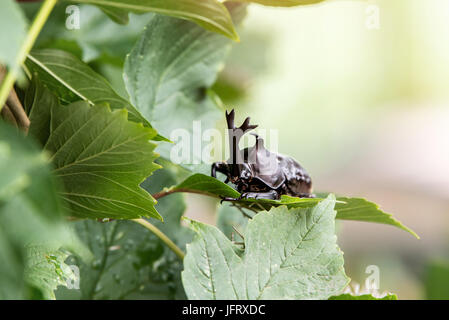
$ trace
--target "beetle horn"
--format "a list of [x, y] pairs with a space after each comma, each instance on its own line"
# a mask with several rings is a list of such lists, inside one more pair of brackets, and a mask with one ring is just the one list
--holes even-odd
[[243, 159], [238, 146], [241, 138], [246, 132], [253, 129], [257, 127], [257, 125], [250, 125], [250, 117], [247, 117], [239, 128], [235, 128], [235, 112], [233, 108], [228, 114], [228, 111], [225, 112], [229, 132], [229, 136], [230, 148], [231, 155], [229, 163], [236, 164], [243, 163]]
[[254, 129], [258, 127], [258, 125], [252, 125], [248, 124], [250, 123], [250, 117], [247, 117], [240, 127], [238, 128], [240, 129], [245, 133], [247, 131]]
[[234, 119], [235, 117], [235, 113], [233, 108], [228, 114], [227, 109], [226, 111], [226, 117], [228, 128], [229, 129], [235, 129]]
[[[228, 129], [236, 130], [235, 123], [235, 112], [233, 108], [229, 113], [228, 113], [227, 109], [225, 113], [228, 127]], [[242, 130], [243, 134], [244, 133], [257, 127], [257, 125], [250, 125], [250, 117], [247, 117], [242, 124], [238, 129]]]

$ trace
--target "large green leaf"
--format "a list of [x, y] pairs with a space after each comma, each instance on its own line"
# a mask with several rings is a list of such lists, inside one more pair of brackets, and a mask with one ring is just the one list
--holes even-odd
[[[44, 150], [50, 153], [55, 175], [59, 176], [64, 184], [64, 191], [60, 192], [72, 216], [92, 218], [114, 218], [119, 219], [145, 217], [161, 218], [154, 208], [155, 200], [144, 190], [139, 185], [155, 170], [160, 167], [152, 161], [158, 156], [154, 152], [155, 144], [148, 141], [156, 135], [155, 130], [134, 122], [128, 121], [126, 109], [111, 111], [107, 105], [98, 105], [90, 106], [85, 102], [80, 101], [66, 106], [62, 106], [52, 103], [38, 103], [45, 101], [53, 101], [48, 96], [50, 92], [41, 86], [36, 86], [36, 102], [31, 106], [30, 115], [31, 120], [30, 133], [39, 132], [38, 138], [44, 146]], [[39, 118], [35, 121], [35, 115], [51, 115], [50, 119]], [[39, 131], [33, 127], [38, 125]], [[44, 134], [47, 129], [49, 134]]]
[[198, 193], [207, 195], [212, 196], [218, 196], [236, 198], [240, 197], [240, 193], [228, 185], [223, 183], [217, 179], [203, 174], [193, 174], [185, 180], [179, 184], [165, 191], [182, 192], [187, 192]]
[[[201, 126], [202, 131], [214, 127], [217, 121], [221, 116], [221, 112], [207, 90], [215, 82], [217, 74], [223, 66], [224, 60], [231, 45], [231, 40], [205, 30], [190, 22], [159, 15], [154, 15], [150, 20], [137, 44], [126, 59], [124, 80], [132, 102], [137, 108], [158, 130], [163, 135], [168, 136], [173, 135], [173, 139], [179, 140], [176, 130], [182, 130], [190, 135], [186, 139], [193, 137], [194, 123]], [[195, 164], [189, 167], [197, 171], [203, 169], [196, 165], [201, 163], [201, 150], [191, 147], [188, 151], [188, 158], [181, 162], [186, 165]], [[240, 21], [245, 13], [245, 5], [234, 5], [231, 11], [236, 22]], [[158, 149], [162, 156], [172, 160], [171, 153], [177, 146], [165, 144]], [[190, 144], [190, 140], [177, 142], [186, 142]]]
[[[120, 11], [125, 12], [129, 11], [138, 13], [149, 12], [154, 12], [176, 17], [190, 20], [209, 30], [220, 33], [234, 40], [238, 40], [238, 36], [235, 30], [229, 13], [224, 5], [220, 2], [216, 0], [203, 0], [199, 1], [195, 0], [73, 0], [73, 2], [81, 3], [94, 4], [100, 6], [104, 10], [113, 10], [115, 18]], [[111, 12], [107, 11], [108, 15], [111, 15]], [[120, 15], [123, 20], [123, 13]], [[115, 21], [119, 20], [116, 17]]]
[[[337, 210], [337, 219], [362, 221], [386, 224], [397, 227], [410, 233], [419, 239], [417, 234], [412, 230], [408, 228], [390, 214], [379, 209], [378, 205], [361, 198], [338, 197], [335, 209]], [[178, 192], [197, 193], [219, 198], [225, 197], [238, 198], [240, 193], [228, 185], [215, 178], [202, 174], [194, 174], [179, 184], [163, 190], [158, 196]], [[321, 201], [325, 196], [323, 193], [323, 198], [300, 198], [282, 195], [280, 200], [254, 199], [244, 199], [237, 201], [233, 201], [234, 205], [255, 211], [268, 210], [272, 207], [283, 205], [287, 205], [289, 208], [308, 207], [312, 206]]]
[[[66, 51], [70, 51], [78, 56], [82, 56], [82, 60], [86, 62], [91, 62], [99, 59], [118, 65], [122, 68], [125, 57], [129, 52], [140, 35], [149, 18], [153, 14], [131, 14], [131, 19], [127, 26], [118, 25], [109, 19], [101, 10], [94, 6], [88, 5], [79, 5], [79, 12], [81, 19], [81, 28], [69, 30], [65, 27], [67, 16], [65, 12], [68, 4], [60, 2], [53, 10], [51, 15], [45, 24], [34, 47], [35, 49], [46, 48], [60, 48]], [[28, 3], [25, 7], [28, 16], [32, 17], [35, 13]], [[80, 48], [76, 50], [70, 50], [69, 45], [76, 48], [73, 43]], [[79, 55], [79, 49], [83, 51]]]
[[[80, 266], [80, 290], [68, 290], [62, 287], [56, 293], [58, 299], [80, 299], [162, 299], [185, 298], [180, 277], [180, 273], [182, 269], [182, 261], [148, 230], [136, 223], [123, 221], [103, 223], [92, 221], [76, 222], [76, 228], [79, 236], [91, 249], [95, 257], [93, 265], [84, 263], [74, 256], [74, 263]], [[157, 221], [151, 222], [173, 240], [180, 248], [184, 249], [186, 243], [191, 241], [193, 235], [190, 229], [181, 226], [181, 217], [185, 209], [182, 193], [171, 199], [161, 199], [155, 208], [166, 217], [164, 223]], [[155, 192], [165, 186], [173, 183], [174, 179], [173, 175], [165, 169], [157, 171], [141, 185], [151, 193]]]
[[158, 167], [153, 161], [158, 155], [154, 152], [155, 145], [148, 141], [156, 135], [156, 131], [127, 120], [127, 113], [125, 109], [112, 112], [108, 107], [98, 105], [91, 107], [85, 102], [68, 105], [53, 111], [51, 134], [44, 148], [52, 154], [51, 159], [55, 167], [54, 173], [64, 181], [65, 191], [62, 195], [64, 199], [70, 203], [71, 212], [77, 216], [93, 218], [137, 218], [142, 216], [162, 219], [154, 208], [155, 200], [138, 185]]
[[187, 254], [184, 260], [184, 269], [182, 277], [187, 296], [191, 299], [326, 299], [341, 292], [348, 282], [343, 266], [343, 255], [336, 244], [335, 227], [335, 198], [330, 196], [312, 208], [301, 208], [289, 209], [283, 206], [259, 213], [249, 222], [245, 232], [245, 248], [243, 253], [239, 250], [217, 228], [190, 220], [191, 227], [198, 233], [195, 239], [187, 248]]
[[404, 225], [390, 214], [380, 210], [378, 205], [367, 200], [362, 198], [357, 198], [339, 197], [338, 200], [342, 201], [336, 205], [336, 209], [338, 213], [337, 216], [338, 219], [372, 222], [390, 225], [397, 227], [408, 232], [414, 236], [419, 239], [419, 236], [412, 230]]
[[[42, 244], [46, 246], [65, 246], [74, 250], [77, 245], [77, 241], [65, 226], [63, 209], [57, 195], [58, 186], [52, 174], [48, 163], [48, 159], [30, 139], [26, 139], [14, 128], [10, 127], [0, 120], [0, 262], [0, 299], [17, 299], [37, 297], [51, 297], [51, 288], [41, 283], [37, 283], [25, 275], [40, 272], [34, 262], [29, 246], [35, 244]], [[58, 275], [54, 274], [48, 274], [47, 280], [54, 281]]]
[[[129, 120], [142, 123], [146, 126], [151, 128], [150, 124], [128, 101], [117, 94], [105, 79], [94, 71], [86, 64], [70, 53], [61, 50], [53, 49], [44, 49], [40, 50], [33, 50], [28, 56], [26, 64], [32, 73], [37, 73], [41, 81], [59, 98], [62, 103], [70, 103], [81, 99], [92, 105], [96, 104], [107, 103], [114, 110], [125, 108], [129, 111]], [[161, 136], [154, 136], [153, 140], [162, 140]]]
[[8, 68], [17, 69], [20, 67], [17, 63], [17, 55], [26, 35], [27, 23], [25, 18], [17, 3], [12, 0], [3, 0], [0, 4], [0, 24], [1, 22], [0, 31], [0, 64], [6, 65]]

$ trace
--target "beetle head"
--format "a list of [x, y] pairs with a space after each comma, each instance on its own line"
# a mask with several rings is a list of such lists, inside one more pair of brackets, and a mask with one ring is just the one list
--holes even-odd
[[240, 164], [236, 164], [232, 165], [231, 175], [230, 176], [230, 180], [233, 184], [241, 186], [245, 186], [249, 185], [249, 184], [253, 178], [253, 173], [251, 165], [250, 165], [246, 163], [242, 163]]

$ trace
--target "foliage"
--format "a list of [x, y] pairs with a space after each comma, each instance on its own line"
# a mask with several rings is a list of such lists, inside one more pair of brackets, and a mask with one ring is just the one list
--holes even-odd
[[[353, 220], [386, 224], [394, 226], [404, 230], [419, 238], [415, 232], [405, 226], [400, 222], [392, 217], [392, 215], [384, 212], [375, 204], [364, 199], [358, 198], [338, 197], [336, 205], [337, 219], [348, 220]], [[165, 190], [166, 193], [179, 192], [186, 192], [197, 193], [220, 198], [226, 197], [235, 198], [239, 198], [241, 194], [228, 185], [212, 177], [201, 174], [194, 174], [179, 184]], [[274, 206], [286, 205], [288, 208], [307, 207], [317, 204], [323, 198], [299, 198], [282, 195], [281, 200], [253, 199], [242, 199], [234, 202], [235, 205], [257, 211], [263, 210], [267, 210]], [[323, 193], [318, 196], [325, 196]]]
[[4, 0], [0, 12], [0, 20], [3, 26], [8, 26], [8, 28], [3, 28], [0, 32], [0, 43], [4, 44], [8, 42], [8, 46], [2, 46], [2, 50], [0, 50], [0, 62], [10, 68], [20, 68], [17, 64], [16, 58], [19, 52], [22, 43], [26, 35], [26, 30], [27, 24], [24, 15], [15, 1], [11, 0]]
[[[341, 294], [349, 279], [345, 274], [343, 255], [338, 246], [335, 231], [335, 218], [390, 224], [415, 234], [368, 200], [329, 195], [306, 199], [284, 196], [279, 201], [246, 199], [220, 205], [218, 227], [187, 219], [190, 228], [184, 227], [181, 220], [186, 207], [182, 193], [188, 192], [217, 198], [226, 197], [238, 198], [240, 194], [231, 186], [203, 174], [210, 167], [202, 162], [201, 150], [194, 150], [179, 161], [171, 161], [178, 150], [179, 131], [195, 134], [195, 121], [201, 121], [202, 130], [214, 128], [223, 111], [219, 98], [212, 89], [234, 40], [239, 39], [235, 30], [245, 16], [248, 3], [186, 0], [77, 0], [90, 28], [71, 33], [65, 30], [65, 4], [58, 3], [50, 16], [55, 1], [47, 0], [40, 4], [20, 4], [5, 0], [1, 5], [0, 61], [7, 69], [7, 80], [0, 83], [0, 98], [7, 100], [10, 90], [17, 91], [19, 100], [31, 122], [27, 132], [20, 132], [0, 118], [0, 261], [0, 299], [199, 299], [355, 299]], [[304, 5], [322, 1], [289, 0], [285, 1], [256, 0], [251, 2], [276, 6]], [[26, 57], [22, 69], [28, 78], [14, 85], [17, 68]], [[228, 240], [234, 232], [236, 225], [243, 244]], [[32, 20], [30, 32], [25, 32], [25, 16]], [[187, 251], [184, 260], [180, 260], [173, 252]], [[79, 288], [67, 285], [79, 281]]]
[[70, 53], [54, 49], [44, 49], [31, 52], [28, 56], [27, 66], [29, 67], [31, 73], [37, 74], [44, 85], [55, 94], [62, 103], [69, 103], [77, 101], [81, 99], [92, 105], [95, 104], [107, 103], [114, 110], [126, 108], [130, 114], [128, 118], [132, 121], [144, 123], [146, 126], [150, 126], [148, 121], [127, 101], [114, 92], [114, 91], [104, 78], [97, 74], [88, 66]]
[[[51, 256], [61, 257], [59, 249], [62, 246], [79, 253], [82, 258], [86, 258], [85, 252], [81, 249], [78, 241], [68, 229], [63, 217], [63, 210], [57, 192], [58, 184], [51, 172], [46, 154], [41, 153], [35, 143], [25, 138], [12, 127], [0, 122], [0, 255], [2, 263], [0, 267], [0, 299], [10, 299], [40, 297], [52, 298], [52, 289], [63, 282], [63, 278], [56, 270], [63, 268], [63, 261], [59, 258], [54, 261], [45, 261], [44, 256]], [[37, 275], [42, 279], [36, 279], [33, 275]]]
[[[61, 197], [65, 200], [71, 214], [78, 217], [99, 218], [137, 218], [143, 216], [161, 218], [153, 207], [156, 201], [138, 185], [159, 166], [152, 162], [157, 156], [153, 151], [155, 144], [148, 142], [157, 135], [155, 130], [127, 120], [127, 110], [123, 109], [112, 112], [107, 105], [101, 104], [90, 106], [85, 102], [76, 102], [66, 106], [60, 106], [50, 96], [51, 94], [41, 84], [33, 100], [36, 104], [31, 107], [30, 119], [32, 123], [29, 131], [37, 133], [45, 151], [48, 151], [55, 168], [53, 172], [63, 181], [65, 190], [60, 192]], [[34, 122], [34, 115], [40, 115], [39, 122]], [[39, 123], [40, 129], [34, 129], [34, 123]], [[41, 99], [53, 101], [51, 103], [42, 103]], [[42, 119], [44, 114], [48, 115], [48, 119]], [[42, 123], [46, 123], [46, 128], [42, 128]]]
[[185, 269], [182, 274], [184, 287], [189, 299], [325, 299], [341, 291], [349, 281], [344, 272], [343, 265], [343, 256], [336, 244], [334, 221], [335, 215], [335, 198], [331, 195], [313, 208], [289, 209], [283, 206], [259, 213], [249, 222], [244, 233], [244, 252], [242, 253], [216, 228], [191, 220], [191, 228], [197, 232], [197, 238], [188, 246], [185, 261]]
[[374, 297], [373, 295], [369, 294], [365, 294], [357, 296], [356, 296], [349, 294], [340, 294], [342, 295], [330, 297], [329, 300], [398, 300], [397, 296], [394, 294], [388, 294], [380, 298]]
[[140, 13], [145, 12], [154, 12], [169, 15], [180, 18], [188, 19], [209, 30], [221, 33], [235, 40], [238, 40], [230, 15], [223, 4], [217, 1], [211, 0], [195, 1], [197, 0], [76, 0], [76, 2], [81, 3], [93, 4], [98, 5], [117, 21], [126, 23], [127, 19], [123, 17], [123, 13], [129, 11]]
[[[147, 119], [151, 119], [152, 123], [158, 131], [167, 136], [183, 129], [187, 132], [194, 133], [193, 122], [200, 122], [202, 130], [213, 128], [221, 113], [215, 102], [206, 91], [215, 82], [216, 77], [231, 46], [231, 41], [219, 35], [211, 33], [189, 22], [155, 15], [149, 19], [142, 35], [126, 59], [124, 70], [124, 77], [127, 90], [133, 103]], [[181, 159], [182, 163], [190, 164], [201, 163], [201, 152], [192, 147], [192, 152]], [[243, 19], [245, 6], [230, 6], [236, 23]], [[162, 156], [169, 158], [174, 149], [168, 145], [162, 145], [158, 149]], [[190, 169], [201, 170], [199, 165], [189, 165]]]

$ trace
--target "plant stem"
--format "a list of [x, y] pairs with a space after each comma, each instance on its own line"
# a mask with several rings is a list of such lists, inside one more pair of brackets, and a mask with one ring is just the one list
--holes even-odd
[[157, 200], [168, 195], [175, 193], [190, 193], [199, 194], [212, 197], [218, 198], [218, 196], [213, 195], [206, 192], [203, 192], [198, 190], [179, 188], [174, 189], [164, 190], [154, 194], [152, 194], [152, 197]]
[[160, 230], [155, 226], [146, 220], [142, 219], [133, 219], [132, 221], [139, 223], [141, 225], [149, 230], [153, 233], [167, 245], [181, 260], [183, 260], [185, 255], [183, 251], [169, 238]]
[[23, 64], [25, 60], [27, 55], [33, 46], [41, 30], [57, 1], [58, 0], [45, 0], [35, 18], [34, 19], [32, 24], [22, 45], [16, 58], [16, 63], [8, 72], [1, 85], [0, 90], [0, 110], [1, 110], [6, 101], [9, 94], [13, 86], [18, 74], [19, 67]]

